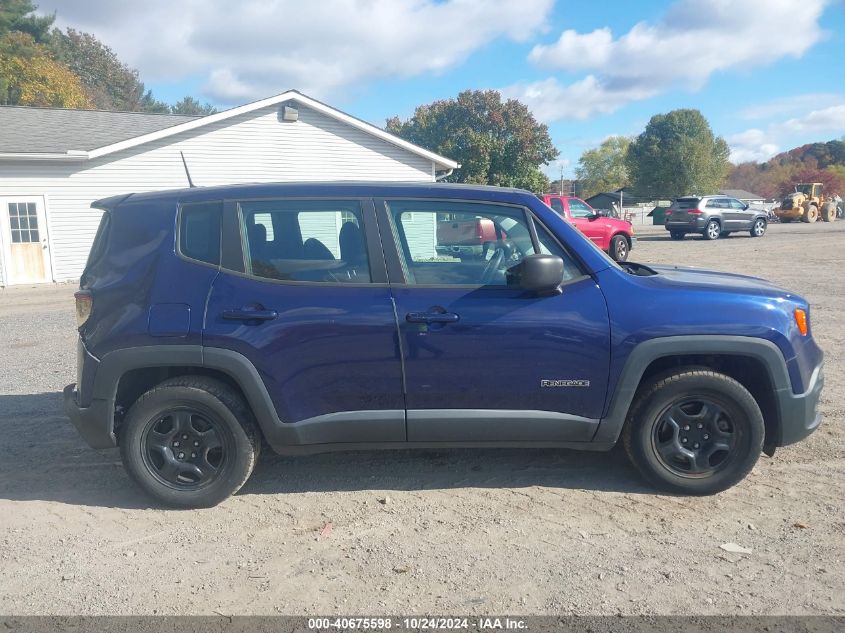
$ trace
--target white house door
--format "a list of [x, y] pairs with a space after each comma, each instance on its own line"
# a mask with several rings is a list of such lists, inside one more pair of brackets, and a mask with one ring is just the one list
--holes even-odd
[[48, 282], [52, 280], [43, 196], [42, 197], [0, 198], [0, 230], [2, 230], [2, 243], [5, 278], [7, 285]]

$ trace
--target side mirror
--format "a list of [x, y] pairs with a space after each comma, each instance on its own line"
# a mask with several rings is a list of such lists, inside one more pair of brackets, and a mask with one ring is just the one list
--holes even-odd
[[743, 208], [744, 210], [748, 210], [750, 206], [750, 205], [746, 203], [747, 204], [744, 204]]
[[608, 217], [610, 214], [608, 210], [606, 209], [595, 209], [594, 212], [594, 216], [597, 217]]
[[521, 263], [508, 270], [508, 277], [509, 285], [519, 286], [527, 291], [542, 295], [559, 293], [564, 273], [564, 262], [560, 257], [548, 254], [535, 254], [526, 256]]

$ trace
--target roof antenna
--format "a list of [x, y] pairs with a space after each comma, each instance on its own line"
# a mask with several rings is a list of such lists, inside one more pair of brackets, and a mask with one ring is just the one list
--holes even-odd
[[197, 186], [193, 182], [190, 173], [184, 154], [181, 150], [180, 152], [181, 158], [183, 163], [188, 182], [190, 188], [194, 188]]

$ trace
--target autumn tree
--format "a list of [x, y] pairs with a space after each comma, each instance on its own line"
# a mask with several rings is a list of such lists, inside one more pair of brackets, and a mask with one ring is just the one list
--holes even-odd
[[601, 192], [614, 191], [629, 184], [629, 179], [626, 158], [631, 139], [625, 136], [611, 136], [601, 143], [599, 147], [585, 151], [581, 157], [575, 171], [578, 178], [582, 183], [584, 197], [590, 197]]
[[484, 184], [519, 187], [538, 192], [547, 190], [549, 181], [540, 168], [556, 158], [558, 154], [550, 139], [547, 126], [537, 122], [527, 107], [515, 99], [503, 101], [500, 93], [494, 90], [461, 92], [455, 99], [440, 100], [417, 108], [410, 120], [402, 121], [397, 117], [389, 119], [386, 126], [388, 131], [411, 142], [453, 159], [462, 165], [445, 180], [453, 182]]
[[91, 105], [79, 79], [67, 66], [53, 59], [44, 45], [36, 43], [30, 34], [18, 31], [10, 31], [0, 38], [0, 104], [73, 108], [87, 108]]
[[634, 189], [639, 195], [655, 198], [673, 198], [686, 194], [704, 194], [713, 193], [721, 187], [730, 168], [728, 144], [721, 138], [714, 135], [707, 120], [697, 109], [678, 109], [668, 113], [653, 116], [642, 133], [632, 141], [627, 154], [626, 163]]

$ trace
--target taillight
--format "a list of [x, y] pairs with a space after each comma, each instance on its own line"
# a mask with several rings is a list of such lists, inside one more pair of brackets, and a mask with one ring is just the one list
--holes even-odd
[[690, 209], [688, 212], [689, 215], [700, 215], [704, 212], [698, 209]]
[[93, 308], [93, 297], [89, 290], [81, 290], [74, 293], [77, 324], [78, 327], [82, 327], [87, 321], [91, 315]]
[[673, 213], [673, 211], [669, 209], [667, 209], [664, 215], [667, 216], [671, 216]]

